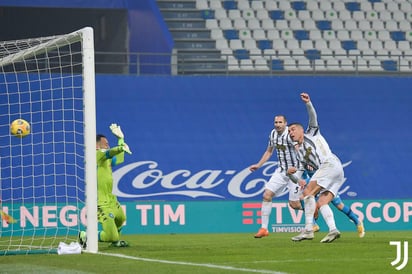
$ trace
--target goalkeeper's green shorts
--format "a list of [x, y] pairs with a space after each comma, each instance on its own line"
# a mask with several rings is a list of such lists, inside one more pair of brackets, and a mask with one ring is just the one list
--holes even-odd
[[104, 205], [98, 205], [97, 208], [97, 217], [99, 221], [103, 226], [103, 231], [104, 229], [104, 224], [110, 225], [112, 223], [116, 228], [116, 230], [119, 230], [122, 226], [126, 220], [126, 216], [124, 213], [123, 209], [119, 203], [120, 202], [115, 202], [115, 203]]

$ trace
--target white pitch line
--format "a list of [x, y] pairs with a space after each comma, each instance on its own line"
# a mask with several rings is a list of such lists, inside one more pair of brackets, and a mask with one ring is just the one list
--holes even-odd
[[97, 254], [103, 255], [134, 260], [141, 261], [169, 264], [178, 265], [194, 266], [212, 268], [219, 269], [236, 271], [253, 273], [274, 274], [286, 274], [288, 273], [266, 270], [253, 269], [243, 268], [239, 268], [228, 266], [217, 265], [211, 264], [196, 263], [177, 261], [162, 260], [146, 258], [130, 256], [125, 255], [121, 254], [108, 253], [98, 252]]
[[[313, 258], [310, 258], [306, 259], [297, 259], [277, 260], [267, 260], [242, 262], [245, 264], [256, 263], [254, 264], [267, 263], [285, 263], [304, 262], [327, 262], [331, 260], [329, 259]], [[376, 261], [376, 258], [360, 258], [362, 259], [356, 258], [337, 258], [333, 260], [335, 261], [344, 262], [363, 261]], [[385, 259], [391, 259], [389, 257]]]

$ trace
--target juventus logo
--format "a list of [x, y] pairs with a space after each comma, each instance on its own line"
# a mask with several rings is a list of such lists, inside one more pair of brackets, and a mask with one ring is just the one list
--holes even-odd
[[304, 156], [304, 159], [307, 161], [309, 161], [309, 158], [312, 152], [312, 148], [311, 147], [307, 147], [309, 148], [306, 148], [306, 152]]
[[277, 144], [276, 147], [278, 150], [285, 151], [286, 150], [286, 146], [285, 145]]
[[[391, 245], [395, 245], [396, 247], [396, 256], [395, 260], [392, 261], [391, 264], [393, 266], [397, 265], [401, 260], [402, 256], [401, 243], [403, 242], [399, 241], [390, 241], [389, 244]], [[403, 244], [403, 260], [401, 264], [394, 268], [398, 269], [396, 270], [400, 270], [402, 269], [407, 265], [408, 261], [408, 241], [404, 241]]]

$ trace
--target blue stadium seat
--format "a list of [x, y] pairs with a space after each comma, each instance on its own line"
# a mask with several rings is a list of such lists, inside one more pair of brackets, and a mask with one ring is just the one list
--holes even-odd
[[306, 3], [303, 1], [294, 1], [292, 2], [291, 3], [291, 7], [296, 11], [306, 10]]
[[275, 71], [283, 71], [284, 69], [284, 61], [279, 59], [274, 59], [273, 61], [272, 59], [271, 69]]
[[305, 53], [304, 52], [306, 58], [312, 61], [318, 59], [320, 59], [320, 51], [315, 49], [309, 49], [311, 50], [306, 50]]
[[261, 50], [272, 49], [273, 47], [273, 41], [271, 40], [258, 40], [257, 43], [259, 49]]
[[397, 61], [391, 60], [383, 60], [382, 62], [381, 60], [381, 65], [384, 70], [387, 71], [397, 71], [398, 69]]
[[283, 20], [285, 19], [284, 15], [284, 11], [280, 10], [273, 10], [269, 12], [269, 17], [273, 20]]
[[239, 60], [246, 59], [250, 59], [250, 55], [248, 50], [244, 49], [236, 49], [238, 50], [234, 50], [233, 53], [234, 57]]
[[239, 34], [238, 30], [228, 29], [230, 30], [223, 30], [223, 35], [227, 40], [238, 39], [239, 39]]
[[403, 31], [393, 31], [391, 32], [390, 33], [391, 39], [398, 42], [398, 41], [402, 41], [406, 40], [405, 32]]
[[360, 5], [360, 3], [356, 2], [346, 2], [345, 5], [346, 9], [351, 12], [358, 11], [360, 11], [361, 10]]
[[226, 0], [228, 1], [223, 1], [222, 4], [223, 8], [227, 10], [233, 10], [238, 8], [237, 6], [237, 2], [232, 0]]
[[343, 40], [345, 41], [341, 41], [341, 44], [342, 48], [346, 50], [346, 51], [353, 50], [357, 49], [357, 45], [356, 41], [352, 40]]
[[331, 21], [327, 20], [318, 20], [320, 21], [316, 21], [316, 25], [318, 29], [323, 31], [326, 30], [332, 30], [332, 25]]
[[295, 30], [293, 33], [296, 40], [300, 40], [298, 41], [305, 40], [309, 40], [309, 31], [305, 30]]
[[368, 0], [369, 2], [373, 4], [373, 3], [382, 2], [381, 0]]
[[215, 18], [214, 13], [214, 11], [212, 10], [202, 10], [201, 13], [202, 18], [205, 19], [213, 19]]

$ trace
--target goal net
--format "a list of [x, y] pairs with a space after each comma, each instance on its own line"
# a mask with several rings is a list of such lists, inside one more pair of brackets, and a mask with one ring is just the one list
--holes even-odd
[[[96, 136], [93, 29], [85, 28], [66, 35], [0, 42], [0, 211], [1, 215], [0, 232], [0, 255], [42, 253], [55, 253], [60, 242], [68, 244], [76, 242], [79, 231], [87, 229], [87, 251], [97, 252], [97, 201], [95, 141]], [[30, 134], [22, 138], [10, 135], [10, 123], [16, 119], [24, 119], [32, 125]]]

